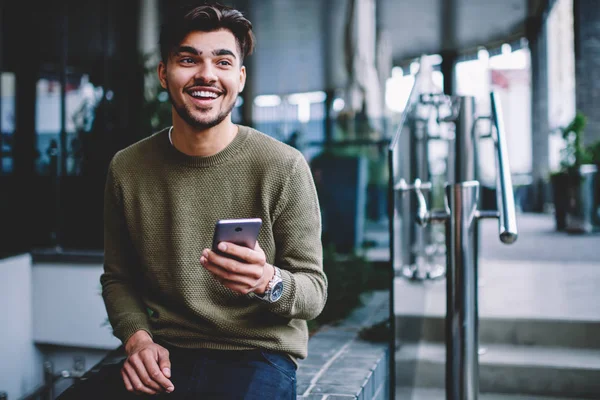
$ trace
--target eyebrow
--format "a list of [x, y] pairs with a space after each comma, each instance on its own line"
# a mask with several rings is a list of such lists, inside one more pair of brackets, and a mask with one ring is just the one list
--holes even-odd
[[[203, 52], [191, 46], [187, 46], [183, 45], [185, 46], [180, 46], [175, 50], [175, 54], [188, 53], [199, 56]], [[230, 50], [226, 49], [218, 49], [211, 52], [215, 56], [223, 56], [228, 55], [233, 57], [236, 58], [236, 57], [235, 53]]]

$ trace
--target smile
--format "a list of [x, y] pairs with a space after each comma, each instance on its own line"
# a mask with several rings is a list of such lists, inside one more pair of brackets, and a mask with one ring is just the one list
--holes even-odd
[[217, 93], [209, 91], [193, 91], [189, 94], [193, 97], [197, 99], [215, 99], [220, 96]]

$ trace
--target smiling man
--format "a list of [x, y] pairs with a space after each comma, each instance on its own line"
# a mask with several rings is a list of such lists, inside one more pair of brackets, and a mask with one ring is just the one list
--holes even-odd
[[[117, 153], [110, 164], [105, 193], [105, 265], [101, 280], [103, 297], [114, 333], [124, 344], [127, 357], [117, 371], [118, 383], [111, 384], [108, 372], [103, 386], [93, 392], [100, 398], [126, 398], [130, 395], [166, 396], [170, 399], [296, 399], [296, 361], [307, 356], [308, 331], [306, 321], [319, 315], [326, 301], [327, 281], [322, 269], [320, 210], [310, 169], [300, 152], [253, 129], [232, 123], [231, 112], [247, 78], [243, 61], [254, 49], [252, 25], [239, 11], [217, 4], [184, 8], [168, 16], [160, 34], [161, 60], [157, 74], [172, 103], [172, 125]], [[210, 248], [216, 221], [231, 218], [262, 218], [263, 224], [254, 250], [221, 242], [218, 255]]]

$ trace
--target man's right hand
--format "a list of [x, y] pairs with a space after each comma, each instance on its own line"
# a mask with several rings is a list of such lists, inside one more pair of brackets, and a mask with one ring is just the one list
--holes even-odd
[[127, 341], [125, 345], [125, 351], [128, 356], [122, 368], [121, 373], [126, 389], [137, 394], [148, 394], [152, 395], [163, 392], [173, 392], [174, 386], [170, 380], [171, 374], [170, 370], [171, 366], [169, 358], [169, 353], [167, 349], [155, 343], [146, 331], [140, 330], [133, 334]]

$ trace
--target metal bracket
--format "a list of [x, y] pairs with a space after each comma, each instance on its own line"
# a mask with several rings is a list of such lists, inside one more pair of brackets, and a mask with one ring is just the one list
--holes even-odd
[[422, 192], [425, 190], [431, 190], [433, 185], [429, 182], [421, 182], [421, 180], [417, 178], [413, 184], [407, 184], [405, 180], [402, 178], [394, 188], [402, 194], [406, 192], [413, 191], [416, 193], [419, 205], [418, 207], [416, 221], [421, 227], [426, 227], [429, 223], [440, 222], [445, 222], [449, 217], [448, 211], [444, 210], [429, 210], [427, 204], [426, 200]]

